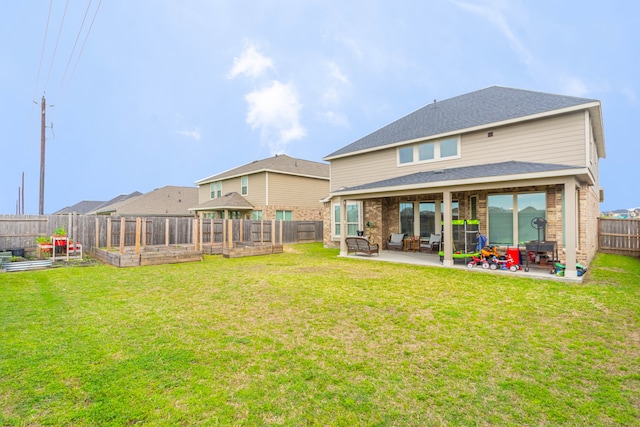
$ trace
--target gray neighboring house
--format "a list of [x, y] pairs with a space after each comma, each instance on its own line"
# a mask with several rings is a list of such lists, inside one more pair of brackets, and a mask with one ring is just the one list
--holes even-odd
[[94, 211], [101, 206], [106, 203], [103, 201], [82, 201], [70, 206], [66, 207], [53, 213], [53, 215], [73, 214], [77, 214], [84, 215]]
[[101, 215], [124, 216], [140, 216], [179, 217], [194, 216], [189, 208], [198, 202], [198, 188], [194, 187], [172, 186], [166, 186], [149, 192], [130, 197], [126, 197], [113, 203], [106, 204], [96, 209], [93, 214]]
[[128, 198], [135, 197], [141, 195], [142, 193], [136, 191], [129, 194], [121, 194], [107, 201], [82, 201], [53, 213], [53, 215], [71, 214], [69, 213], [84, 215], [88, 215], [95, 214], [97, 210], [103, 207], [120, 202]]

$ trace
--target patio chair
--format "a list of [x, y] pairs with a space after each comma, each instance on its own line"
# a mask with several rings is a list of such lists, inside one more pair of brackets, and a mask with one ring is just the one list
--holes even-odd
[[428, 239], [424, 239], [424, 238], [420, 240], [420, 252], [438, 252], [440, 249], [441, 238], [441, 234], [434, 234], [432, 233]]
[[400, 250], [400, 251], [404, 250], [404, 242], [405, 234], [401, 233], [392, 233], [389, 238], [388, 243], [388, 249], [391, 250]]

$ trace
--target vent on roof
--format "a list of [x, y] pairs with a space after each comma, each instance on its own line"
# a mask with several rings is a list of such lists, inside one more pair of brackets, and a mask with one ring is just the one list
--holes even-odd
[[438, 170], [434, 170], [433, 173], [436, 174], [440, 174], [444, 173], [444, 170], [442, 169], [436, 169]]

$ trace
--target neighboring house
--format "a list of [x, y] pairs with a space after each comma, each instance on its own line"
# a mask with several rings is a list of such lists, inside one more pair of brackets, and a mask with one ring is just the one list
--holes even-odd
[[122, 194], [117, 196], [109, 201], [82, 201], [53, 213], [53, 215], [57, 215], [73, 213], [78, 214], [85, 215], [96, 214], [96, 210], [101, 208], [124, 200], [128, 198], [137, 196], [143, 194], [137, 191], [126, 195]]
[[324, 157], [331, 165], [331, 191], [325, 202], [325, 246], [341, 246], [341, 253], [346, 254], [344, 238], [366, 228], [367, 223], [375, 225], [367, 233], [384, 244], [391, 232], [428, 236], [432, 233], [444, 233], [444, 265], [453, 265], [453, 251], [461, 249], [454, 240], [459, 231], [452, 224], [454, 220], [480, 220], [480, 232], [487, 236], [490, 244], [513, 247], [538, 238], [538, 231], [534, 226], [534, 217], [546, 219], [546, 226], [541, 231], [541, 240], [556, 241], [560, 258], [568, 263], [567, 276], [576, 277], [575, 262], [589, 264], [597, 250], [597, 219], [603, 194], [599, 186], [598, 159], [606, 157], [601, 105], [598, 100], [550, 94], [496, 86], [430, 104]]
[[170, 186], [166, 186], [144, 194], [140, 194], [132, 197], [126, 197], [113, 203], [107, 204], [95, 210], [93, 213], [98, 215], [127, 216], [153, 216], [176, 217], [193, 216], [193, 213], [189, 211], [189, 207], [196, 203], [198, 199], [198, 189], [194, 187]]
[[95, 211], [95, 209], [101, 206], [106, 202], [103, 201], [82, 201], [70, 206], [66, 207], [53, 213], [53, 215], [71, 214], [78, 214], [83, 215]]
[[219, 219], [294, 220], [308, 220], [321, 221], [323, 217], [323, 203], [319, 201], [329, 193], [329, 164], [293, 158], [286, 155], [277, 155], [263, 160], [258, 160], [200, 180], [195, 183], [199, 186], [199, 204], [192, 205], [191, 210], [201, 217]]

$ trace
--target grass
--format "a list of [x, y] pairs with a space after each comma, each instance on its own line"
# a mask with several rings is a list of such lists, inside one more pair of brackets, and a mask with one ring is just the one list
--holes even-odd
[[640, 259], [599, 254], [582, 284], [520, 278], [458, 270], [372, 262], [355, 257], [337, 258], [337, 251], [312, 244], [286, 247], [284, 254], [235, 259], [207, 256], [204, 262], [123, 269], [100, 266], [0, 274], [0, 425], [126, 425], [416, 425], [639, 425], [640, 417]]

